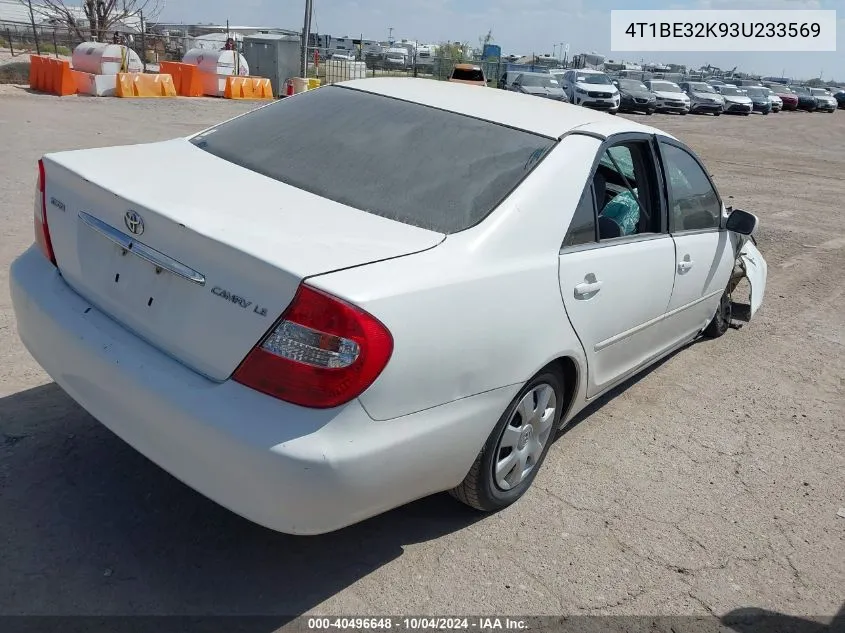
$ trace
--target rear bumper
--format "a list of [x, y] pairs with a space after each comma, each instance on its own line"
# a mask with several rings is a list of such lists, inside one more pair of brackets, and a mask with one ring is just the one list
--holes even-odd
[[70, 288], [34, 246], [15, 261], [10, 270], [10, 289], [21, 340], [36, 360], [67, 393], [98, 420], [141, 453], [198, 492], [247, 519], [274, 530], [296, 534], [316, 534], [332, 531], [418, 498], [456, 486], [462, 480], [495, 423], [519, 387], [506, 387], [389, 421], [373, 422], [357, 400], [333, 410], [312, 410], [281, 402], [231, 381], [217, 383], [204, 378], [150, 346], [92, 306]]

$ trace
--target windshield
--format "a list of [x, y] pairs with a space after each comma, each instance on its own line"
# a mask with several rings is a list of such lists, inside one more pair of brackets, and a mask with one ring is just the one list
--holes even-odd
[[458, 80], [476, 81], [483, 82], [485, 81], [484, 74], [481, 68], [462, 68], [456, 67], [453, 71], [452, 78]]
[[549, 75], [537, 74], [523, 74], [518, 82], [523, 86], [530, 87], [559, 88], [559, 83]]
[[809, 94], [809, 92], [807, 88], [802, 86], [798, 86], [791, 89], [797, 94]]
[[763, 89], [756, 87], [746, 87], [746, 91], [749, 97], [766, 97], [767, 93]]
[[609, 77], [602, 73], [588, 73], [590, 74], [578, 75], [575, 82], [581, 83], [605, 85], [608, 85], [612, 83]]
[[682, 92], [679, 86], [673, 83], [664, 81], [652, 81], [651, 86], [653, 91], [672, 92]]
[[690, 83], [689, 86], [692, 91], [696, 92], [711, 93], [715, 93], [715, 90], [709, 85], [705, 83], [701, 83], [695, 82], [697, 83]]
[[619, 87], [626, 90], [639, 91], [648, 91], [647, 87], [641, 82], [636, 80], [627, 80], [623, 79], [619, 81]]
[[[456, 113], [342, 87], [326, 86], [258, 109], [191, 138], [192, 144], [222, 159], [300, 189], [353, 208], [410, 225], [450, 234], [479, 223], [523, 180], [554, 145], [556, 140]], [[284, 201], [275, 201], [270, 209], [285, 207]]]
[[725, 86], [720, 87], [720, 94], [728, 96], [741, 96], [742, 94], [739, 89], [733, 87]]
[[829, 94], [826, 90], [818, 88], [813, 88], [815, 89], [811, 89], [811, 93], [814, 95], [824, 96], [828, 96]]

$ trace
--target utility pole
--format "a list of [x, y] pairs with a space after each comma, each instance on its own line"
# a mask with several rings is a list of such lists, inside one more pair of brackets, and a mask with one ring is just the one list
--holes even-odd
[[32, 0], [28, 0], [28, 4], [31, 21], [33, 32], [34, 40], [37, 54], [40, 55], [40, 47], [34, 19], [34, 16], [32, 4]]
[[389, 33], [388, 42], [392, 47], [393, 42], [393, 38], [392, 34], [394, 29], [394, 27], [389, 27]]
[[312, 0], [305, 0], [305, 10], [303, 31], [301, 57], [301, 77], [305, 78], [307, 75], [308, 53], [308, 46], [310, 38], [310, 33], [312, 13]]
[[553, 56], [556, 60], [557, 58], [557, 44], [553, 44]]

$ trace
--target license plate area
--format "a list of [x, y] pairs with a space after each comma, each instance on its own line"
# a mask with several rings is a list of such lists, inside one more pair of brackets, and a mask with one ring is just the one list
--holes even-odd
[[86, 286], [96, 293], [102, 303], [107, 303], [111, 313], [140, 318], [147, 322], [154, 321], [175, 295], [189, 291], [192, 284], [140, 257], [83, 224], [79, 231], [79, 253], [80, 269]]
[[191, 305], [191, 293], [199, 293], [206, 282], [203, 275], [163, 253], [152, 248], [90, 214], [80, 212], [77, 235], [77, 248], [83, 293], [94, 303], [118, 320], [135, 329], [142, 330], [155, 330], [163, 319], [173, 320], [180, 313], [179, 306]]

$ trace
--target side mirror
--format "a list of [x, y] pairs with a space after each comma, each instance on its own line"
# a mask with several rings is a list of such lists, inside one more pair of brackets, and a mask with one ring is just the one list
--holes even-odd
[[730, 231], [744, 235], [752, 235], [756, 230], [759, 221], [756, 216], [740, 209], [736, 209], [728, 208], [729, 215], [724, 228]]

